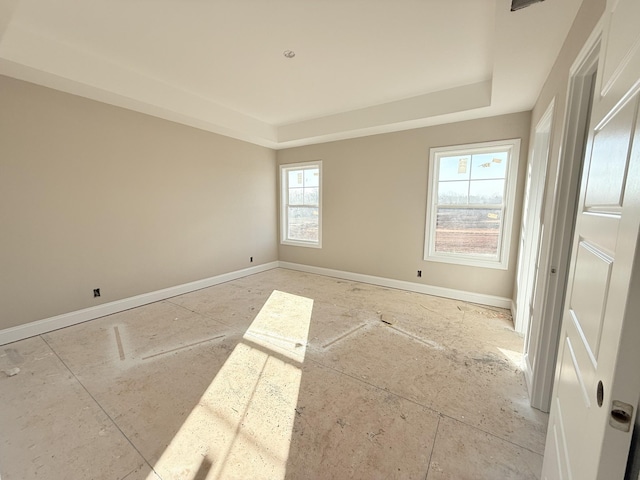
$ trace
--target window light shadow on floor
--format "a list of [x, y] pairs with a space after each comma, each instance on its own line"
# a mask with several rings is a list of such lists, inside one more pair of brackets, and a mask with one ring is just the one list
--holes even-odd
[[522, 369], [524, 364], [523, 353], [498, 347], [498, 349], [513, 365], [519, 369]]
[[[224, 478], [253, 478], [257, 475], [284, 479], [301, 378], [301, 364], [304, 360], [313, 305], [312, 299], [274, 290], [244, 335], [174, 437], [153, 468], [163, 477], [196, 480]], [[146, 479], [156, 478], [152, 471]]]

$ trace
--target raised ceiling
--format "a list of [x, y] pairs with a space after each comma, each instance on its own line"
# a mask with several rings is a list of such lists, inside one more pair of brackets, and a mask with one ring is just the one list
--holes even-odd
[[[548, 0], [517, 12], [510, 12], [510, 0], [5, 0], [0, 5], [0, 73], [273, 148], [281, 148], [521, 111], [531, 109], [571, 26], [582, 0]], [[284, 50], [295, 50], [295, 58], [285, 58]]]

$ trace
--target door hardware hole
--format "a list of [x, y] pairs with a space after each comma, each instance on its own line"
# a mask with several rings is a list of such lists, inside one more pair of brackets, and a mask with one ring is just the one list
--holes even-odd
[[598, 407], [602, 407], [603, 403], [604, 391], [604, 389], [602, 381], [599, 381], [597, 387], [597, 401]]
[[631, 417], [628, 413], [622, 410], [618, 409], [614, 409], [611, 411], [611, 415], [613, 419], [621, 423], [627, 423], [630, 421], [630, 417]]

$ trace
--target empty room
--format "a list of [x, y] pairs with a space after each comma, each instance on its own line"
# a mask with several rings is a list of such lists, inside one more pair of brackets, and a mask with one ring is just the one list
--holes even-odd
[[640, 321], [640, 2], [634, 0], [224, 0], [138, 2], [6, 0], [0, 8], [0, 480], [411, 479], [519, 479], [640, 480]]

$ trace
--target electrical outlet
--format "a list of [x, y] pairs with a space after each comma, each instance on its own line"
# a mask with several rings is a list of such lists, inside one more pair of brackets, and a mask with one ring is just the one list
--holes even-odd
[[101, 288], [95, 288], [97, 289], [93, 289], [93, 295], [95, 299], [95, 297], [99, 297], [101, 296], [100, 289]]
[[417, 277], [421, 277], [422, 276], [422, 272], [423, 271], [419, 270], [417, 272]]

